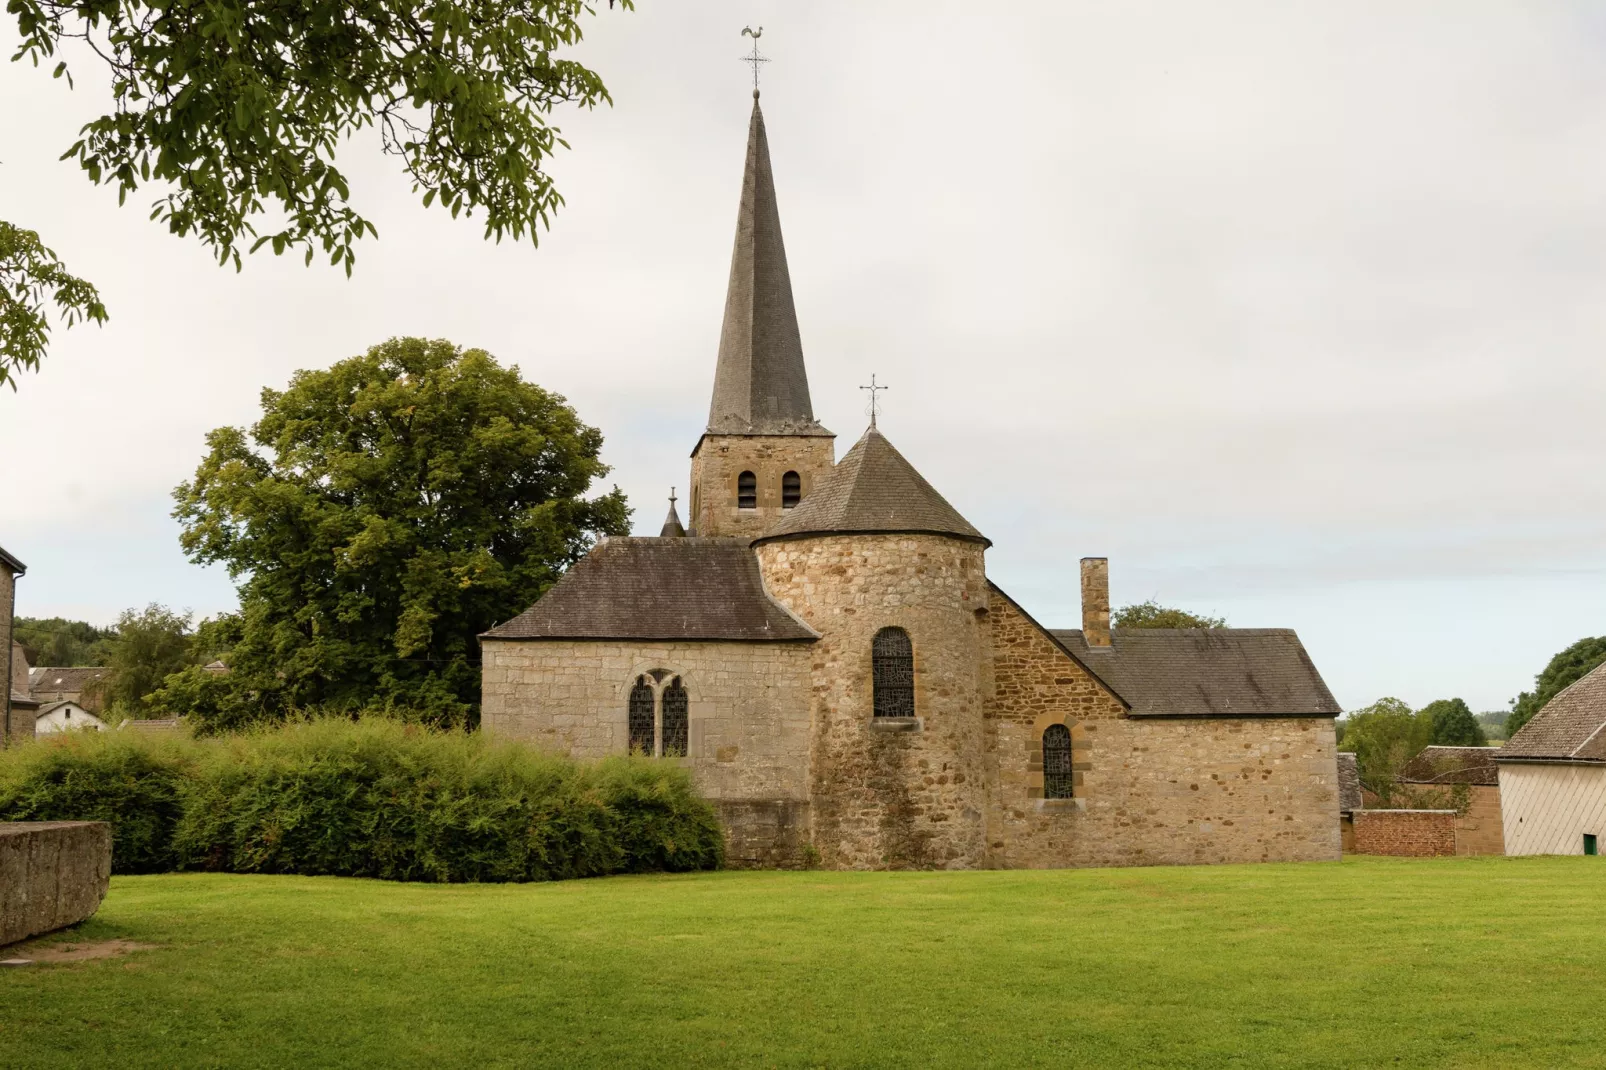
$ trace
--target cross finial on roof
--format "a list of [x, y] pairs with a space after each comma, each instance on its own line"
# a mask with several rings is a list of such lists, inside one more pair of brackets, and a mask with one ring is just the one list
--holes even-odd
[[756, 100], [759, 95], [759, 77], [760, 65], [769, 61], [768, 57], [764, 57], [759, 53], [758, 40], [762, 36], [763, 28], [761, 25], [756, 31], [750, 27], [743, 27], [742, 36], [750, 36], [753, 40], [752, 54], [742, 57], [742, 61], [750, 64], [753, 69], [753, 95]]
[[674, 486], [672, 486], [670, 495], [669, 496], [669, 501], [672, 509], [675, 506], [677, 499]]
[[861, 390], [868, 391], [870, 395], [870, 427], [875, 429], [878, 407], [877, 393], [890, 389], [883, 385], [877, 385], [875, 373], [871, 375], [872, 382], [867, 386], [860, 386]]

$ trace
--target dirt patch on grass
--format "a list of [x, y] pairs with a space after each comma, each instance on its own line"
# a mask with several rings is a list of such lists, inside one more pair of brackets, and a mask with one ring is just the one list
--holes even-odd
[[116, 957], [137, 951], [152, 949], [158, 946], [124, 939], [113, 939], [91, 942], [66, 942], [47, 944], [20, 944], [0, 950], [0, 961], [13, 962], [25, 960], [30, 964], [56, 964], [80, 962]]

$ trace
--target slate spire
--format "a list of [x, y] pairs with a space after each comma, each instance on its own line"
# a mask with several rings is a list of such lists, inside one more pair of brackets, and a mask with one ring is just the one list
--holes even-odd
[[783, 241], [763, 116], [755, 90], [732, 261], [707, 432], [711, 434], [829, 435], [814, 419]]
[[660, 537], [671, 537], [682, 538], [688, 535], [680, 520], [676, 507], [677, 499], [672, 488], [669, 498], [669, 511], [660, 532]]

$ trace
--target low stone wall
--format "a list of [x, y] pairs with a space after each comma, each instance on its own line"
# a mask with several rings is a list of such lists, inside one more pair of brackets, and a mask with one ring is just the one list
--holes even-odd
[[715, 800], [714, 804], [727, 831], [727, 866], [734, 869], [753, 868], [801, 868], [809, 863], [805, 846], [809, 841], [809, 803], [786, 799], [762, 799], [758, 800]]
[[0, 947], [82, 921], [93, 914], [106, 894], [111, 869], [112, 843], [110, 826], [103, 822], [0, 822]]
[[1353, 811], [1355, 852], [1362, 854], [1419, 857], [1452, 856], [1456, 854], [1456, 832], [1457, 816], [1455, 810], [1401, 810], [1380, 809]]

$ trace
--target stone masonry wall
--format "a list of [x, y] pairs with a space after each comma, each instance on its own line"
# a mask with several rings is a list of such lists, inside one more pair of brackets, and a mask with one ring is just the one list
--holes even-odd
[[1451, 856], [1456, 854], [1456, 814], [1454, 810], [1395, 810], [1381, 809], [1354, 811], [1355, 851], [1361, 854], [1419, 857]]
[[[975, 867], [985, 864], [983, 690], [983, 616], [989, 599], [980, 544], [941, 536], [864, 534], [775, 541], [756, 548], [770, 593], [823, 635], [811, 649], [813, 731], [812, 808], [814, 843], [825, 865], [835, 868]], [[914, 649], [916, 719], [913, 723], [877, 722], [873, 715], [871, 639], [887, 625], [906, 629]]]
[[488, 735], [519, 739], [583, 759], [628, 752], [628, 695], [638, 676], [645, 676], [659, 694], [678, 675], [690, 698], [688, 757], [667, 759], [688, 765], [698, 789], [719, 807], [730, 831], [729, 856], [733, 864], [791, 864], [808, 834], [809, 686], [809, 643], [523, 641], [487, 640], [483, 642], [482, 728]]
[[[994, 761], [989, 845], [992, 863], [1006, 867], [1172, 864], [1337, 859], [1340, 854], [1334, 729], [1328, 718], [1140, 719], [1125, 717], [1121, 704], [1006, 598], [996, 593], [988, 617], [993, 655], [993, 694], [987, 714]], [[1071, 727], [1075, 794], [1071, 800], [1043, 800], [1041, 745], [1043, 731], [1054, 722]]]
[[[689, 524], [699, 536], [727, 536], [756, 538], [770, 528], [782, 515], [782, 478], [787, 471], [796, 471], [800, 475], [802, 496], [806, 497], [818, 479], [830, 471], [834, 463], [834, 439], [826, 436], [746, 436], [706, 435], [692, 455]], [[746, 511], [738, 508], [738, 480], [742, 471], [755, 472], [758, 508]]]
[[1456, 854], [1461, 855], [1504, 855], [1504, 839], [1499, 788], [1492, 785], [1472, 785], [1470, 791], [1469, 805], [1466, 813], [1458, 816], [1456, 823]]

